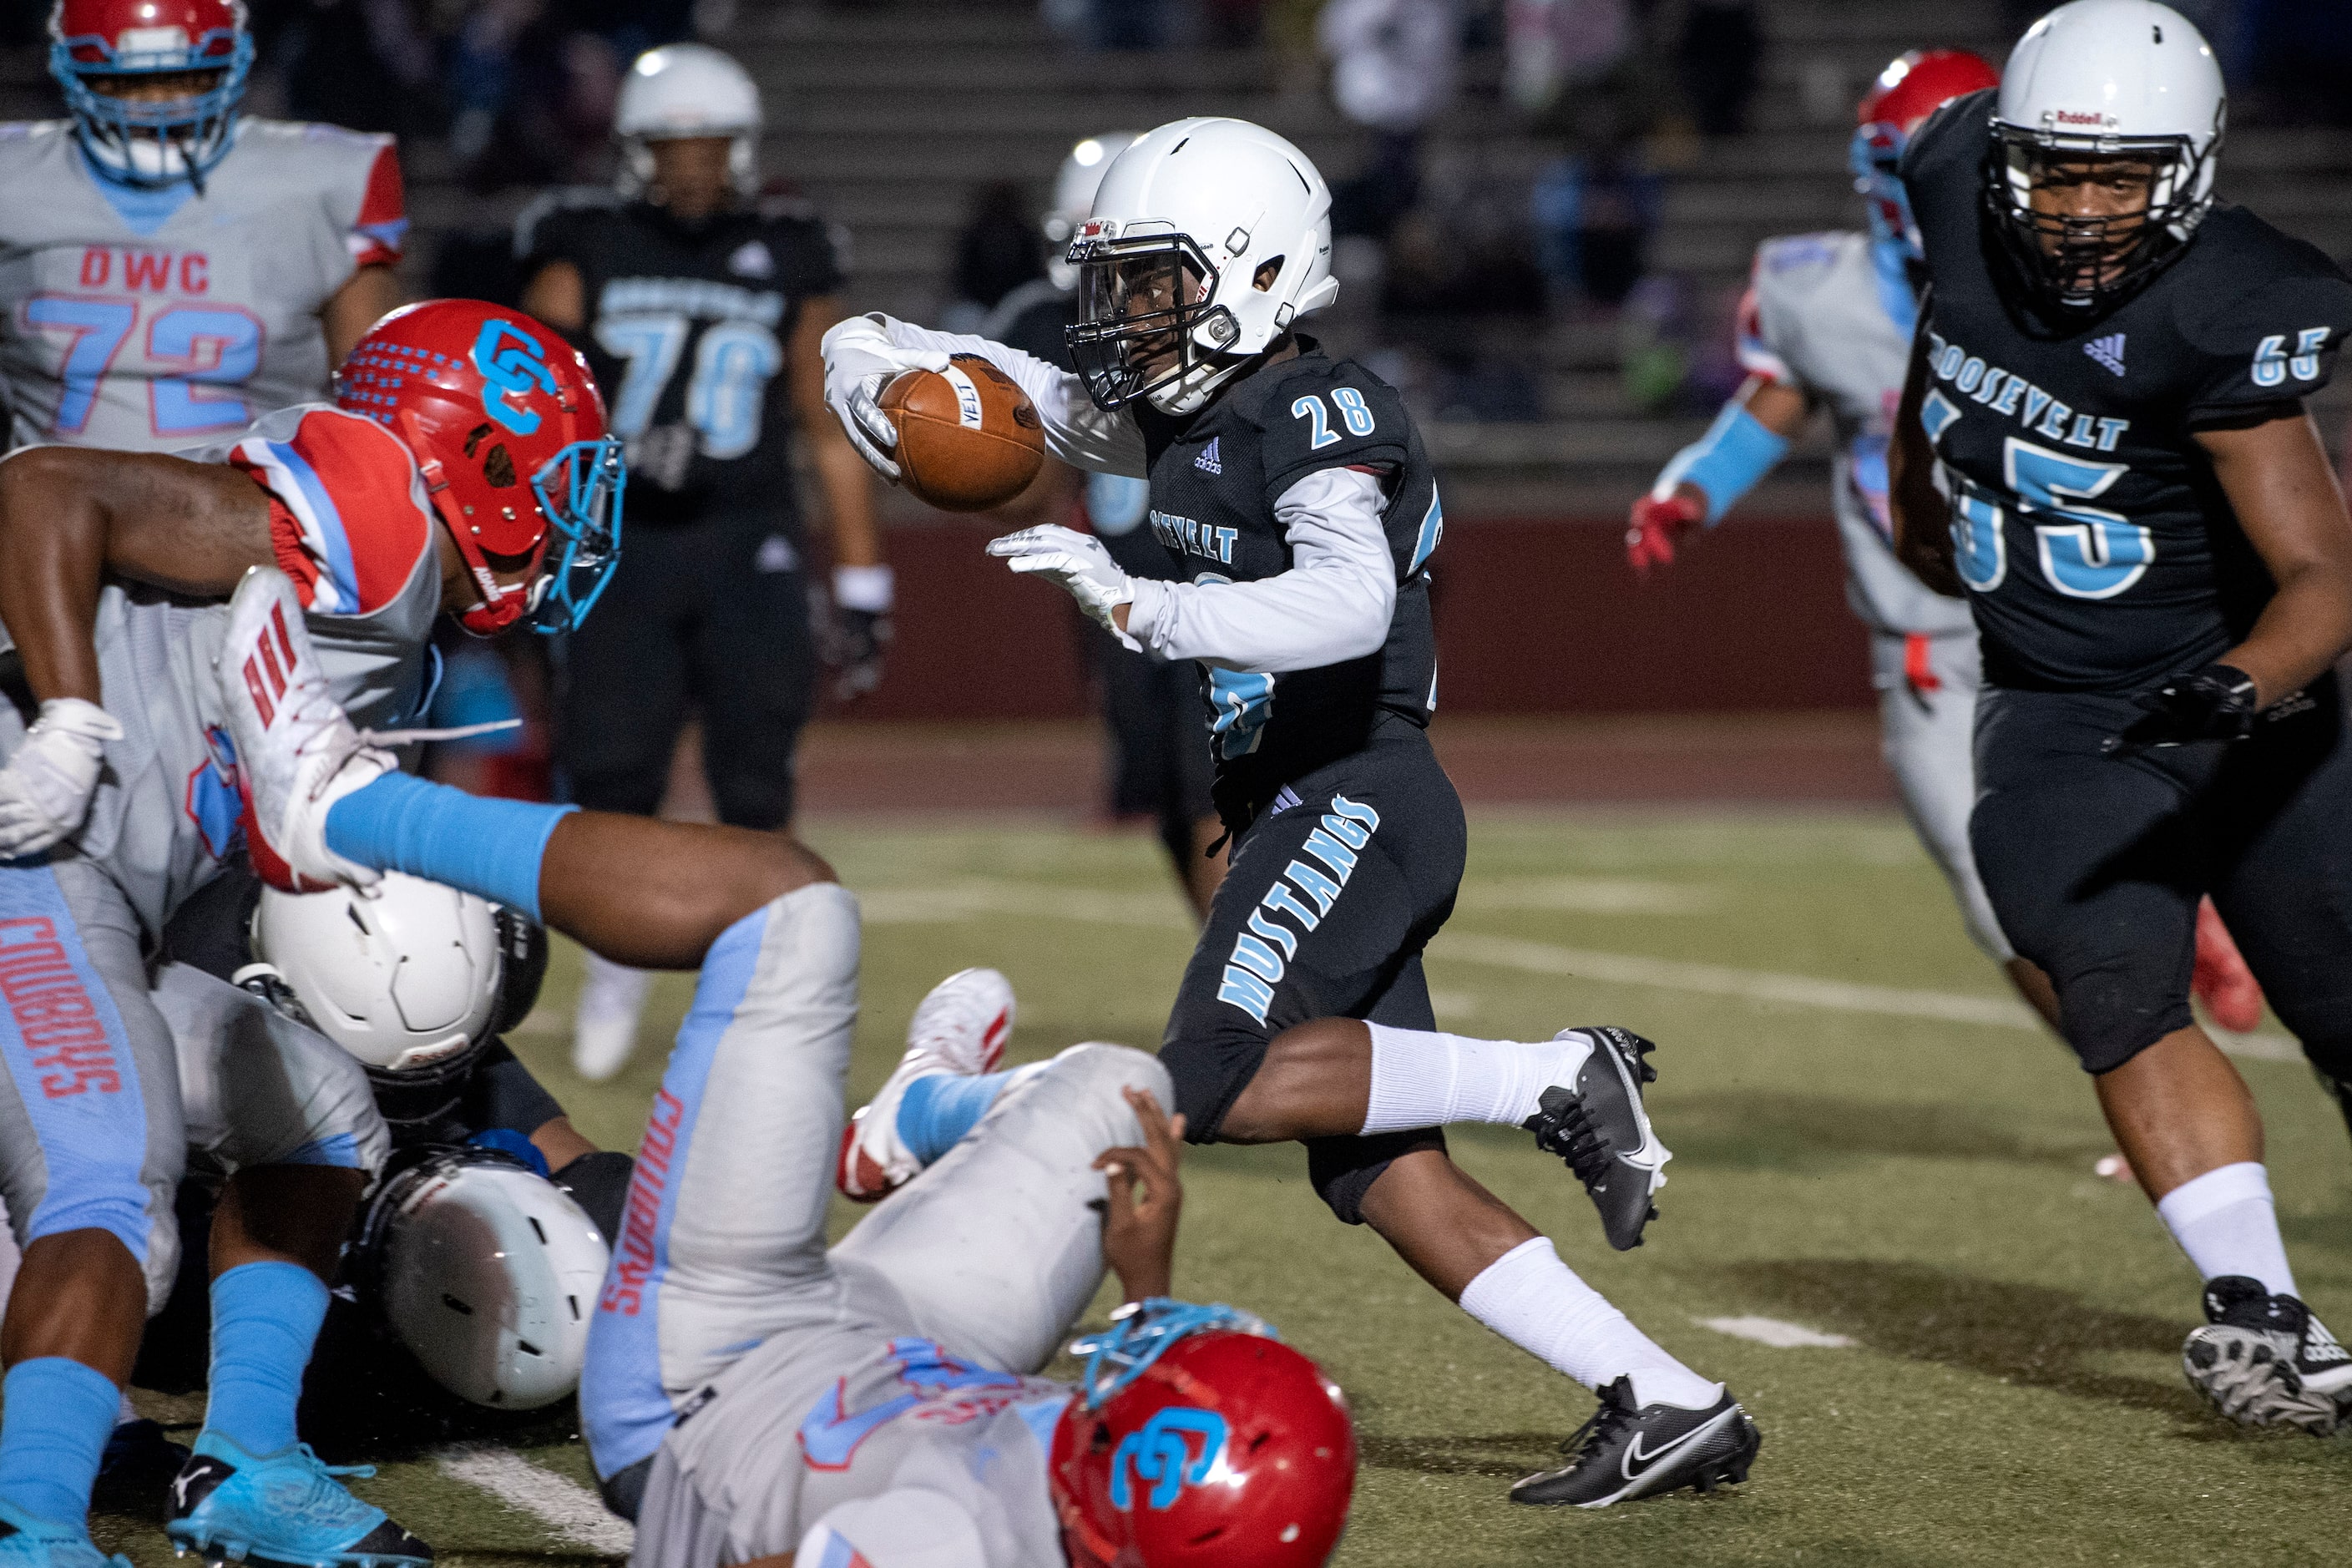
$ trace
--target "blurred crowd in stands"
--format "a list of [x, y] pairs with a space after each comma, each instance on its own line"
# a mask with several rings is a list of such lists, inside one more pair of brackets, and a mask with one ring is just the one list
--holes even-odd
[[[1732, 297], [1654, 266], [1653, 245], [1672, 177], [1706, 162], [1709, 141], [1748, 130], [1773, 50], [1770, 0], [965, 0], [1013, 13], [1028, 5], [1071, 49], [1115, 63], [1142, 51], [1192, 47], [1235, 51], [1236, 68], [1297, 95], [1321, 94], [1360, 132], [1353, 153], [1325, 171], [1331, 177], [1342, 310], [1328, 329], [1399, 382], [1423, 412], [1451, 419], [1515, 421], [1546, 414], [1530, 321], [1549, 321], [1604, 341], [1626, 405], [1659, 412], [1713, 408], [1738, 380], [1726, 346]], [[254, 109], [400, 133], [410, 150], [439, 145], [460, 184], [484, 194], [604, 177], [619, 73], [641, 48], [694, 35], [725, 45], [744, 0], [248, 0], [261, 47]], [[2232, 88], [2232, 125], [2352, 122], [2352, 0], [2171, 0], [2212, 37]], [[1041, 274], [1035, 219], [1044, 192], [1036, 180], [975, 190], [942, 289], [947, 325], [969, 331], [996, 300]], [[1802, 125], [1822, 131], [1845, 125], [1864, 83], [1839, 59], [1772, 60], [1779, 79], [1796, 81]], [[433, 290], [499, 298], [510, 285], [501, 236], [486, 234], [445, 244], [429, 280]], [[1431, 136], [1449, 113], [1513, 126], [1517, 156], [1492, 156], [1492, 138]], [[0, 14], [16, 42], [40, 38], [50, 0], [0, 0]], [[807, 13], [888, 9], [899, 0], [764, 0]], [[2021, 29], [2048, 0], [2000, 0], [2008, 20]]]

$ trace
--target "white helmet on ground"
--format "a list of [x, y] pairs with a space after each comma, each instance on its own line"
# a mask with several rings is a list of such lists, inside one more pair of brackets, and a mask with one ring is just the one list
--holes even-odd
[[486, 901], [446, 886], [399, 873], [388, 873], [366, 894], [341, 888], [320, 893], [290, 894], [266, 888], [253, 914], [249, 936], [257, 963], [235, 977], [244, 985], [264, 966], [290, 988], [306, 1020], [374, 1072], [399, 1077], [447, 1065], [488, 1039], [500, 1020], [503, 953], [497, 910]]
[[1077, 269], [1065, 258], [1070, 240], [1091, 213], [1096, 195], [1112, 162], [1139, 138], [1136, 132], [1120, 131], [1089, 137], [1078, 142], [1063, 161], [1055, 175], [1049, 207], [1042, 222], [1045, 237], [1054, 254], [1047, 266], [1050, 279], [1057, 289], [1067, 291], [1077, 282]]
[[1330, 274], [1330, 192], [1312, 163], [1292, 142], [1239, 119], [1202, 118], [1165, 124], [1139, 138], [1112, 162], [1066, 257], [1081, 272], [1081, 321], [1069, 331], [1069, 348], [1097, 405], [1108, 411], [1144, 398], [1164, 414], [1188, 415], [1288, 331], [1296, 319], [1332, 302], [1339, 286]]
[[733, 139], [729, 163], [738, 190], [748, 196], [757, 191], [756, 144], [764, 121], [760, 92], [751, 75], [733, 58], [717, 48], [697, 42], [661, 46], [639, 56], [628, 69], [619, 91], [614, 116], [614, 134], [623, 147], [622, 186], [629, 194], [640, 193], [653, 179], [653, 162], [648, 144], [656, 141], [722, 136]]
[[370, 1209], [361, 1244], [382, 1310], [394, 1332], [437, 1384], [471, 1403], [497, 1409], [530, 1409], [554, 1403], [575, 1391], [583, 1362], [588, 1331], [610, 1253], [595, 1226], [565, 1192], [503, 1155], [469, 1148], [440, 1151], [388, 1181]]
[[[2015, 47], [2004, 69], [1993, 121], [1987, 195], [2009, 255], [2036, 290], [2070, 310], [2099, 308], [2127, 293], [2181, 250], [2210, 208], [2226, 110], [2224, 83], [2210, 47], [2186, 17], [2154, 0], [2074, 0], [2037, 20]], [[2146, 215], [2093, 217], [2035, 213], [2030, 200], [2036, 180], [2054, 165], [2118, 158], [2147, 162], [2154, 171]]]

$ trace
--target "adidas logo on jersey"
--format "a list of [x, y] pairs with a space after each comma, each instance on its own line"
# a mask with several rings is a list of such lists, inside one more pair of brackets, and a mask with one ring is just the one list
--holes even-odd
[[762, 240], [753, 239], [738, 247], [731, 255], [729, 261], [730, 270], [740, 276], [761, 279], [772, 278], [775, 270], [775, 263], [772, 252]]
[[1222, 476], [1222, 468], [1218, 437], [1213, 437], [1212, 442], [1195, 458], [1193, 466], [1199, 470], [1213, 476]]
[[2118, 377], [2126, 375], [2124, 358], [2126, 334], [2118, 332], [2087, 342], [2084, 345], [2085, 353]]

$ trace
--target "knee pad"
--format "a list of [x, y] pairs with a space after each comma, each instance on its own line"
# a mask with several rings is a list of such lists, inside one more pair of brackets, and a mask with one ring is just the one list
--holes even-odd
[[1420, 1129], [1375, 1135], [1323, 1138], [1307, 1141], [1310, 1183], [1336, 1216], [1348, 1225], [1364, 1224], [1361, 1204], [1370, 1188], [1399, 1156], [1423, 1150], [1444, 1151], [1446, 1147], [1442, 1130]]
[[1086, 1042], [1066, 1048], [1053, 1059], [1052, 1071], [1073, 1076], [1085, 1089], [1101, 1093], [1125, 1109], [1120, 1091], [1129, 1087], [1149, 1089], [1172, 1114], [1176, 1097], [1170, 1071], [1151, 1054], [1129, 1047], [1105, 1042]]

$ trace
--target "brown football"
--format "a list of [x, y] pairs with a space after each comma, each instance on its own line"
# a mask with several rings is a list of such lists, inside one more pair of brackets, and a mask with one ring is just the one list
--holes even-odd
[[1019, 495], [1039, 473], [1044, 455], [1043, 425], [1030, 399], [1011, 377], [980, 355], [956, 354], [944, 373], [910, 369], [887, 385], [878, 405], [899, 432], [896, 457], [904, 487], [929, 505], [950, 511], [980, 511], [1001, 505]]

